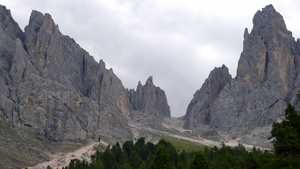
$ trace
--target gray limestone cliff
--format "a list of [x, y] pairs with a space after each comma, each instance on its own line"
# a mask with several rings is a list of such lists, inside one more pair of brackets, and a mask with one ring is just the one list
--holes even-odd
[[154, 85], [152, 76], [150, 76], [147, 80], [145, 84], [146, 85], [143, 85], [139, 82], [136, 90], [132, 89], [127, 91], [128, 95], [128, 98], [132, 106], [133, 111], [138, 111], [143, 113], [139, 114], [141, 115], [147, 119], [148, 123], [153, 124], [158, 124], [162, 121], [164, 117], [170, 117], [170, 108], [168, 104], [166, 95], [164, 91], [158, 87]]
[[1, 78], [0, 115], [1, 119], [10, 124], [12, 127], [17, 128], [33, 133], [39, 138], [43, 140], [54, 141], [87, 141], [102, 135], [113, 137], [122, 140], [131, 138], [131, 132], [126, 121], [130, 118], [130, 104], [126, 95], [126, 91], [121, 82], [112, 70], [107, 70], [103, 61], [97, 62], [70, 37], [62, 35], [49, 14], [44, 15], [38, 11], [33, 11], [30, 18], [29, 25], [25, 27], [25, 32], [21, 31], [18, 26], [13, 20], [9, 12], [5, 7], [1, 7], [1, 21], [0, 52], [1, 56], [0, 61]]
[[[237, 75], [233, 80], [223, 67], [213, 70], [199, 91], [196, 92], [193, 99], [190, 103], [187, 110], [185, 127], [193, 129], [196, 132], [200, 132], [201, 127], [205, 126], [217, 132], [231, 134], [239, 132], [245, 132], [260, 127], [270, 126], [275, 121], [283, 117], [284, 111], [288, 102], [295, 103], [296, 94], [300, 87], [299, 80], [300, 73], [299, 69], [300, 43], [299, 38], [296, 42], [291, 32], [287, 30], [283, 17], [276, 11], [272, 5], [269, 5], [256, 13], [253, 19], [253, 27], [250, 33], [245, 28], [243, 49], [238, 64]], [[216, 76], [216, 70], [220, 71]], [[268, 137], [260, 135], [261, 136], [264, 138]]]
[[212, 111], [210, 105], [215, 101], [222, 90], [225, 86], [227, 84], [232, 80], [232, 78], [228, 71], [228, 69], [224, 64], [223, 66], [219, 68], [215, 68], [212, 72], [210, 72], [208, 79], [206, 79], [200, 90], [197, 91], [194, 95], [194, 97], [190, 103], [187, 109], [186, 122], [186, 124], [185, 124], [187, 128], [196, 127], [199, 123], [206, 124], [210, 124], [211, 118], [211, 114], [210, 112]]

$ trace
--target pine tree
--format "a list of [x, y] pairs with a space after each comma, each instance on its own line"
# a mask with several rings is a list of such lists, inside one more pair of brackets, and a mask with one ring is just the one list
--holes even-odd
[[[299, 111], [300, 113], [300, 106], [298, 110], [297, 110], [290, 104], [289, 103], [285, 111], [285, 119], [280, 122], [274, 122], [272, 127], [271, 136], [269, 139], [274, 138], [273, 144], [275, 152], [276, 157], [277, 157], [274, 161], [274, 167], [278, 167], [284, 164], [285, 165], [289, 164], [292, 167], [299, 165], [300, 165], [300, 116]], [[298, 96], [298, 102], [300, 102], [300, 91], [297, 96]]]
[[209, 167], [207, 162], [203, 154], [199, 151], [195, 153], [191, 166], [191, 169], [208, 169]]
[[103, 163], [101, 159], [100, 159], [96, 162], [95, 167], [95, 169], [104, 169], [104, 167]]
[[154, 161], [151, 166], [152, 169], [171, 169], [171, 165], [170, 158], [164, 146], [160, 145], [157, 149], [155, 155]]

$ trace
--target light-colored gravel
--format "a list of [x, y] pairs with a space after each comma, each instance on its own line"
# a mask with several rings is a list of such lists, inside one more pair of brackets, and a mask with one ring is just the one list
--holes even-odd
[[[89, 162], [91, 161], [90, 156], [95, 153], [94, 147], [97, 147], [99, 144], [99, 142], [94, 142], [77, 150], [73, 152], [65, 153], [59, 153], [52, 155], [52, 160], [38, 164], [38, 165], [32, 167], [28, 167], [28, 169], [44, 169], [48, 166], [49, 166], [56, 169], [56, 168], [60, 168], [59, 169], [68, 165], [71, 160], [74, 159], [85, 160]], [[109, 145], [105, 142], [101, 141], [101, 145], [102, 144], [106, 146]]]

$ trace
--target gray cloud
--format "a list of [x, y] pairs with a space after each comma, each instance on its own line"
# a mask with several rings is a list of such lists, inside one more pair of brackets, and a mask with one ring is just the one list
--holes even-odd
[[295, 0], [280, 1], [262, 0], [253, 1], [248, 0], [244, 1], [231, 0], [227, 1], [216, 0], [208, 1], [197, 1], [189, 0], [185, 1], [173, 0], [160, 1], [156, 0], [136, 0], [126, 1], [120, 0], [104, 1], [88, 0], [84, 1], [80, 0], [46, 0], [42, 1], [36, 0], [0, 0], [1, 4], [5, 5], [10, 9], [15, 20], [23, 27], [27, 24], [32, 9], [46, 13], [50, 13], [55, 21], [59, 26], [62, 33], [73, 38], [98, 61], [103, 58], [108, 68], [112, 67], [115, 73], [122, 81], [126, 88], [136, 88], [138, 81], [144, 83], [151, 74], [154, 78], [154, 83], [166, 92], [173, 116], [180, 116], [184, 115], [188, 104], [192, 98], [194, 93], [199, 89], [211, 70], [224, 64], [229, 67], [230, 73], [235, 77], [238, 60], [242, 49], [243, 33], [246, 26], [250, 31], [252, 27], [252, 18], [256, 11], [271, 3], [283, 16], [289, 29], [293, 32], [294, 37], [300, 37], [300, 21], [299, 2]]

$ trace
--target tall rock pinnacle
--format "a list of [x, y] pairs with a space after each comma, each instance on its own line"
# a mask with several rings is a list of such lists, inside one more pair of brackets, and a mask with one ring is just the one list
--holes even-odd
[[237, 81], [244, 81], [250, 84], [254, 84], [259, 82], [262, 83], [266, 86], [273, 86], [280, 87], [281, 94], [284, 96], [289, 93], [292, 86], [295, 74], [295, 42], [291, 32], [286, 29], [286, 26], [282, 16], [274, 9], [272, 5], [267, 5], [263, 10], [256, 13], [253, 20], [253, 28], [250, 34], [245, 30], [244, 48], [239, 61], [237, 73]]
[[151, 75], [147, 80], [144, 86], [143, 87], [139, 81], [136, 91], [132, 90], [128, 91], [128, 96], [134, 110], [137, 110], [145, 113], [146, 114], [153, 115], [159, 117], [170, 117], [170, 110], [165, 93], [163, 90], [153, 84], [153, 79]]

